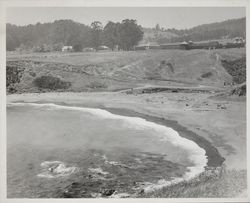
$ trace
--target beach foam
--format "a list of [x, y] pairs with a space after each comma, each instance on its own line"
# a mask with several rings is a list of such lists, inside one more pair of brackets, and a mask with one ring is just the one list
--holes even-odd
[[37, 175], [38, 177], [49, 178], [55, 178], [63, 176], [67, 176], [78, 171], [77, 167], [71, 166], [73, 167], [67, 167], [66, 164], [60, 161], [45, 161], [41, 163], [42, 171], [43, 172]]
[[181, 137], [176, 131], [171, 128], [148, 121], [142, 118], [136, 117], [132, 117], [124, 116], [113, 114], [105, 110], [101, 109], [80, 107], [68, 106], [64, 106], [51, 103], [42, 104], [34, 103], [11, 103], [7, 106], [23, 106], [30, 105], [34, 107], [43, 108], [50, 110], [56, 109], [61, 110], [59, 109], [74, 111], [79, 111], [91, 114], [99, 117], [105, 119], [118, 119], [123, 121], [126, 127], [139, 130], [145, 130], [149, 129], [157, 132], [156, 134], [160, 140], [169, 142], [174, 145], [182, 148], [188, 151], [188, 155], [189, 160], [195, 165], [187, 168], [189, 169], [182, 178], [175, 178], [171, 181], [161, 180], [156, 183], [147, 185], [144, 189], [146, 193], [153, 190], [159, 189], [166, 186], [180, 182], [184, 180], [189, 180], [193, 178], [203, 172], [208, 160], [207, 159], [205, 150], [200, 147], [194, 142], [185, 138]]
[[109, 173], [110, 172], [103, 171], [102, 168], [89, 168], [88, 170], [93, 173], [101, 174], [104, 175], [108, 175]]

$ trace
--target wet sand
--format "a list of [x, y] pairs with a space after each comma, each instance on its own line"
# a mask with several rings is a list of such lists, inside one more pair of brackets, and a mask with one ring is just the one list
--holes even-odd
[[206, 155], [208, 159], [207, 167], [220, 167], [223, 163], [225, 159], [225, 158], [222, 157], [218, 151], [209, 141], [193, 132], [189, 130], [185, 127], [181, 125], [176, 121], [156, 117], [147, 115], [133, 111], [130, 110], [118, 109], [107, 108], [105, 109], [115, 114], [123, 115], [133, 117], [140, 117], [158, 124], [163, 125], [164, 125], [173, 129], [178, 132], [180, 136], [188, 139], [193, 141], [206, 151]]

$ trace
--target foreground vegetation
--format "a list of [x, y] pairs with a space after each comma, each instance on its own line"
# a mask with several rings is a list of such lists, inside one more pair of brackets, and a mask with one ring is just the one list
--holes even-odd
[[209, 170], [203, 173], [198, 177], [190, 181], [185, 181], [178, 184], [167, 187], [157, 191], [145, 194], [141, 194], [140, 198], [141, 197], [162, 198], [231, 198], [243, 195], [247, 188], [247, 174], [246, 170], [226, 170], [224, 169], [218, 172], [217, 168], [214, 170]]

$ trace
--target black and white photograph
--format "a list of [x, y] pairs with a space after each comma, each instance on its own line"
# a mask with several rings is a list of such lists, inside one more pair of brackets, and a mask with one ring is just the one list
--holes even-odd
[[138, 199], [142, 198], [174, 200], [202, 198], [204, 202], [216, 197], [216, 201], [238, 199], [242, 202], [249, 202], [247, 147], [247, 53], [247, 1], [242, 0], [242, 4], [226, 4], [218, 6], [159, 6], [108, 5], [104, 6], [70, 6], [43, 4], [29, 4], [5, 6], [4, 34], [0, 32], [5, 42], [3, 56], [4, 66], [1, 65], [1, 95], [2, 99], [1, 126], [5, 125], [1, 132], [5, 131], [1, 138], [2, 154], [1, 165], [4, 176], [5, 188], [1, 188], [2, 200], [19, 199], [96, 199]]

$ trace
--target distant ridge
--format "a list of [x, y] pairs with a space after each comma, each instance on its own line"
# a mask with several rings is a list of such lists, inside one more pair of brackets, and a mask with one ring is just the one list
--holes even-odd
[[165, 43], [176, 42], [187, 41], [191, 40], [194, 41], [198, 41], [218, 39], [228, 38], [241, 37], [246, 38], [246, 18], [240, 18], [238, 19], [232, 19], [224, 21], [207, 24], [200, 25], [189, 29], [166, 29], [162, 28], [158, 30], [154, 28], [150, 28], [144, 29], [144, 37], [142, 42], [156, 42], [160, 44]]

